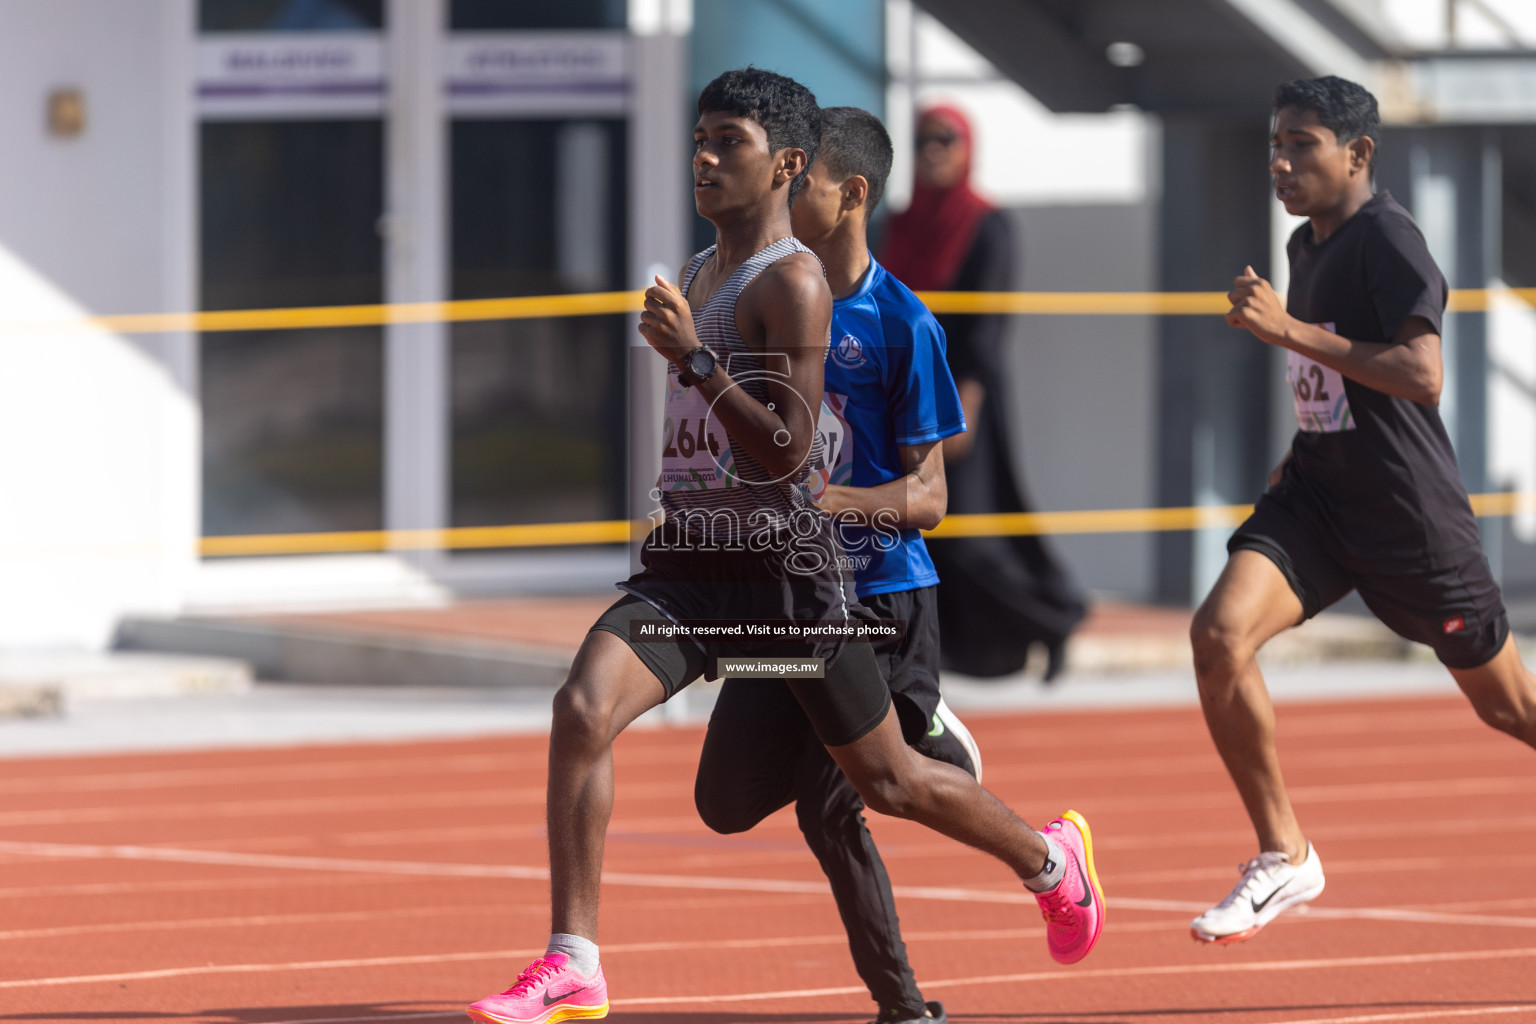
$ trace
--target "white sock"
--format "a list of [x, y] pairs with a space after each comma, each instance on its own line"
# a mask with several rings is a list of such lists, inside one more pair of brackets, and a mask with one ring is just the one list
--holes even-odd
[[585, 977], [589, 977], [595, 974], [599, 966], [599, 946], [587, 938], [573, 934], [556, 933], [550, 935], [546, 953], [561, 953], [568, 957], [569, 966], [579, 974]]
[[1066, 861], [1066, 854], [1055, 840], [1044, 833], [1037, 833], [1047, 846], [1047, 859], [1040, 873], [1031, 878], [1024, 879], [1024, 885], [1033, 892], [1038, 893], [1048, 892], [1060, 884], [1065, 875]]

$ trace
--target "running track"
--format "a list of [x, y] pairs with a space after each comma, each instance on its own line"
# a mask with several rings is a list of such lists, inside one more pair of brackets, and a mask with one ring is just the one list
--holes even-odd
[[[1536, 1021], [1536, 755], [1481, 726], [1464, 703], [1440, 698], [1282, 706], [1282, 747], [1293, 795], [1328, 870], [1329, 890], [1312, 912], [1283, 918], [1250, 943], [1231, 948], [1200, 948], [1187, 936], [1187, 919], [1228, 889], [1253, 840], [1194, 709], [972, 718], [990, 785], [1036, 826], [1072, 805], [1092, 822], [1111, 911], [1101, 946], [1075, 969], [1048, 960], [1036, 908], [999, 865], [910, 824], [876, 818], [920, 983], [961, 1022], [1254, 1022]], [[547, 928], [542, 821], [545, 739], [538, 735], [469, 741], [0, 761], [0, 1021], [303, 1022], [456, 1021], [463, 1003], [499, 988], [540, 948]], [[602, 941], [617, 1023], [868, 1022], [873, 1009], [853, 972], [833, 906], [787, 812], [744, 837], [714, 837], [692, 814], [691, 779], [702, 731], [694, 727], [634, 732], [621, 739]]]

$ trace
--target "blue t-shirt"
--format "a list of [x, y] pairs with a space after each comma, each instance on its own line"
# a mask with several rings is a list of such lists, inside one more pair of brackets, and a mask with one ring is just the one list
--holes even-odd
[[[947, 365], [944, 332], [930, 312], [907, 287], [871, 259], [871, 266], [855, 292], [834, 302], [820, 429], [829, 475], [821, 479], [840, 485], [871, 488], [906, 475], [898, 448], [938, 441], [966, 430], [957, 388]], [[894, 528], [890, 521], [900, 518], [894, 513], [872, 526], [841, 525], [843, 547], [854, 569], [859, 597], [936, 585], [938, 576], [919, 530]]]

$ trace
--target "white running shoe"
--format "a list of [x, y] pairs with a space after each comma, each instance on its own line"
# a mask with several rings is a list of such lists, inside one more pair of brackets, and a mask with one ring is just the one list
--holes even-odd
[[1225, 899], [1193, 920], [1191, 926], [1192, 935], [1198, 940], [1209, 943], [1230, 944], [1248, 939], [1282, 912], [1313, 899], [1324, 891], [1325, 879], [1320, 860], [1309, 842], [1306, 857], [1300, 865], [1294, 867], [1285, 853], [1265, 851], [1239, 868], [1243, 878]]
[[974, 776], [979, 783], [982, 777], [982, 760], [979, 747], [972, 735], [963, 723], [940, 697], [934, 715], [933, 725], [929, 735], [937, 736], [947, 731], [960, 742], [970, 759], [974, 768]]

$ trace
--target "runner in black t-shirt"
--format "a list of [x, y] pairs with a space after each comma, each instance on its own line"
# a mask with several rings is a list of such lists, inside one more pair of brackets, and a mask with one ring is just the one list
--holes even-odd
[[1227, 322], [1286, 350], [1300, 431], [1252, 515], [1231, 537], [1228, 564], [1194, 619], [1191, 634], [1200, 693], [1208, 728], [1256, 828], [1260, 849], [1229, 896], [1191, 922], [1196, 939], [1227, 944], [1249, 938], [1278, 913], [1321, 894], [1325, 880], [1317, 853], [1307, 842], [1287, 796], [1275, 749], [1273, 709], [1254, 655], [1268, 639], [1316, 614], [1355, 588], [1377, 616], [1401, 636], [1432, 646], [1485, 722], [1536, 746], [1536, 680], [1520, 661], [1437, 406], [1442, 385], [1441, 321], [1449, 291], [1416, 224], [1387, 192], [1372, 194], [1372, 164], [1380, 128], [1375, 99], [1365, 88], [1335, 77], [1289, 82], [1275, 92], [1271, 171], [1278, 197], [1290, 213], [1308, 217], [1287, 245], [1292, 275], [1287, 305], [1250, 267], [1234, 282]]

